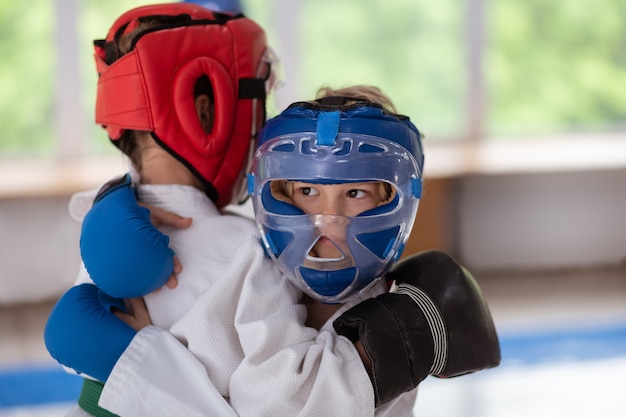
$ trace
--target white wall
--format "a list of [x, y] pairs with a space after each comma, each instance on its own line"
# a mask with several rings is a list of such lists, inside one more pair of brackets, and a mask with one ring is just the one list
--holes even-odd
[[58, 296], [75, 281], [79, 263], [78, 241], [80, 230], [79, 224], [70, 217], [67, 208], [69, 198], [22, 198], [20, 199], [0, 199], [0, 305], [23, 301], [38, 301]]
[[626, 169], [613, 171], [489, 176], [475, 176], [464, 178], [459, 182], [458, 195], [458, 242], [459, 254], [467, 265], [476, 269], [503, 269], [508, 268], [545, 269], [616, 265], [626, 260]]

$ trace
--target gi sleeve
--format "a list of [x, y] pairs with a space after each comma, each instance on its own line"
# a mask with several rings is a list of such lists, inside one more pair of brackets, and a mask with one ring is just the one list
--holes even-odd
[[169, 332], [154, 326], [148, 326], [141, 330], [133, 339], [131, 343], [118, 361], [105, 385], [99, 402], [100, 406], [122, 417], [149, 415], [155, 417], [169, 417], [179, 415], [189, 417], [213, 416], [220, 417], [236, 417], [237, 415], [211, 382], [203, 365]]

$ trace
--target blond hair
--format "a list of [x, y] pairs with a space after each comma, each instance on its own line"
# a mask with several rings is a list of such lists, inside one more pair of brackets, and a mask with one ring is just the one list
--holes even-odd
[[[394, 114], [397, 113], [395, 106], [392, 101], [380, 88], [369, 85], [356, 85], [352, 86], [335, 89], [328, 86], [324, 86], [319, 89], [316, 94], [316, 99], [335, 96], [346, 97], [355, 99], [354, 102], [365, 100], [381, 105], [383, 109]], [[353, 104], [349, 102], [345, 104]]]

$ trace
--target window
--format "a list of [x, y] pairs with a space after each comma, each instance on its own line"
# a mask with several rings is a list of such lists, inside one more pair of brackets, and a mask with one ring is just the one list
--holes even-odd
[[485, 56], [485, 72], [488, 94], [488, 136], [502, 137], [552, 133], [626, 131], [626, 25], [623, 20], [626, 13], [626, 0], [545, 1], [541, 0], [491, 0], [486, 3], [487, 50]]
[[[241, 0], [245, 13], [266, 28], [270, 41], [280, 55], [286, 74], [286, 85], [277, 93], [279, 109], [293, 101], [311, 98], [319, 86], [339, 87], [356, 83], [376, 84], [391, 96], [400, 111], [410, 116], [430, 141], [507, 139], [575, 132], [624, 132], [626, 128], [626, 25], [622, 22], [626, 11], [626, 0], [545, 1], [541, 0], [482, 0], [422, 2], [411, 0], [364, 2], [360, 0]], [[102, 130], [93, 124], [93, 114], [96, 76], [93, 67], [92, 40], [104, 36], [113, 19], [128, 8], [157, 1], [41, 0], [1, 2], [0, 11], [0, 53], [3, 57], [0, 66], [0, 159], [27, 157], [59, 158], [114, 153]]]
[[0, 91], [2, 96], [0, 101], [0, 154], [2, 158], [19, 156], [24, 154], [37, 155], [50, 155], [54, 147], [54, 133], [52, 128], [54, 117], [54, 99], [52, 78], [54, 70], [54, 39], [55, 35], [53, 15], [54, 10], [52, 1], [32, 2], [9, 1], [0, 3], [0, 57]]
[[[105, 2], [96, 0], [33, 0], [27, 1], [6, 1], [0, 3], [0, 25], [2, 33], [0, 39], [0, 89], [2, 96], [0, 103], [0, 161], [8, 159], [40, 157], [51, 159], [64, 159], [81, 156], [115, 152], [108, 142], [102, 129], [95, 126], [93, 120], [96, 76], [93, 61], [93, 40], [104, 37], [113, 20], [126, 9], [148, 2], [137, 0], [109, 0]], [[161, 0], [153, 0], [149, 3], [164, 2]]]
[[482, 0], [423, 2], [400, 0], [391, 2], [333, 1], [248, 0], [243, 2], [245, 12], [265, 26], [284, 63], [287, 75], [283, 105], [297, 99], [309, 98], [321, 84], [337, 87], [353, 83], [372, 83], [378, 85], [391, 96], [399, 109], [411, 117], [430, 140], [500, 139], [523, 138], [575, 132], [610, 132], [626, 130], [626, 26], [623, 21], [626, 10], [626, 0], [572, 1], [514, 0]]
[[463, 104], [467, 81], [465, 77], [463, 32], [464, 11], [455, 0], [441, 0], [437, 2], [420, 2], [411, 0], [364, 2], [357, 0], [324, 0], [306, 1], [272, 0], [260, 2], [249, 0], [243, 2], [244, 11], [263, 26], [268, 32], [271, 44], [277, 49], [286, 73], [284, 91], [277, 94], [282, 108], [292, 101], [312, 98], [319, 86], [341, 87], [358, 83], [375, 84], [384, 90], [393, 100], [400, 112], [407, 114], [428, 137], [451, 138], [460, 136], [464, 128]]

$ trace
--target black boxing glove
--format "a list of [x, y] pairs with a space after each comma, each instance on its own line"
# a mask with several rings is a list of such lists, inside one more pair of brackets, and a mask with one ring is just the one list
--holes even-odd
[[372, 364], [369, 372], [375, 394], [376, 406], [386, 403], [401, 394], [413, 389], [430, 374], [439, 377], [453, 377], [500, 365], [500, 346], [490, 311], [477, 283], [469, 273], [447, 254], [436, 251], [429, 251], [412, 256], [398, 263], [387, 276], [388, 281], [395, 281], [390, 292], [365, 301], [349, 309], [332, 323], [336, 331], [354, 342], [360, 340]]

